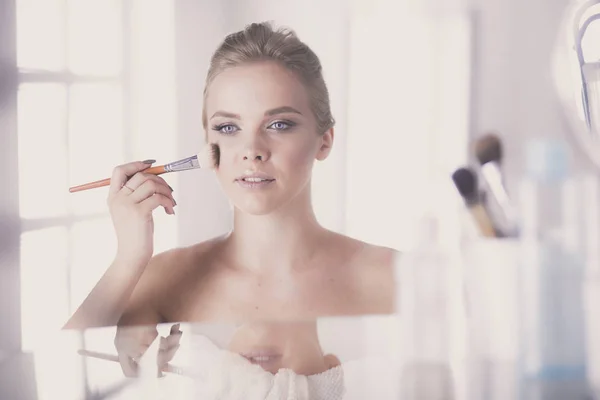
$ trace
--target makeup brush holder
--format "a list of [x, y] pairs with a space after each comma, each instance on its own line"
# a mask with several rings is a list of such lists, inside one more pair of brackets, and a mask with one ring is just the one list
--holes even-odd
[[520, 262], [520, 242], [516, 239], [481, 239], [470, 240], [462, 245], [462, 257], [466, 312], [467, 357], [466, 398], [470, 400], [481, 399], [512, 399], [517, 397], [516, 373], [518, 349], [518, 266]]
[[587, 373], [589, 382], [593, 395], [593, 399], [600, 399], [600, 275], [586, 277], [583, 287], [584, 301], [584, 313], [586, 320]]
[[[524, 355], [522, 345], [532, 345], [545, 351], [539, 355], [544, 358], [562, 355], [562, 350], [543, 347], [541, 343], [526, 343], [525, 329], [542, 329], [548, 332], [539, 339], [555, 334], [556, 328], [552, 324], [569, 324], [573, 316], [562, 313], [568, 311], [556, 308], [550, 321], [540, 320], [530, 325], [531, 319], [548, 318], [543, 303], [538, 304], [540, 314], [530, 314], [526, 309], [532, 310], [533, 293], [526, 294], [526, 298], [522, 297], [521, 289], [524, 269], [533, 267], [525, 252], [526, 245], [518, 239], [476, 239], [463, 244], [461, 253], [463, 278], [465, 290], [467, 350], [467, 399], [509, 399], [528, 398], [519, 393], [525, 378], [523, 369]], [[585, 344], [585, 367], [589, 390], [594, 393], [592, 398], [600, 400], [600, 274], [588, 272], [581, 281]], [[567, 307], [577, 299], [565, 294], [556, 293], [557, 303]], [[548, 386], [556, 385], [557, 391], [568, 390], [571, 383], [550, 379]], [[572, 345], [571, 338], [567, 336], [560, 338], [569, 349]], [[526, 315], [527, 326], [519, 328]], [[535, 337], [529, 332], [529, 340]], [[539, 398], [558, 398], [543, 396]], [[529, 305], [519, 302], [528, 301]]]

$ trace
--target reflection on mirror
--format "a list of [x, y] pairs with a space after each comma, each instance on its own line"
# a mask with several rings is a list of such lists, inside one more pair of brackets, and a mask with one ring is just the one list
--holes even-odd
[[[319, 342], [316, 319], [310, 321], [250, 322], [224, 329], [222, 334], [211, 339], [220, 344], [223, 350], [239, 356], [238, 362], [244, 361], [259, 366], [265, 371], [275, 375], [280, 369], [288, 369], [299, 375], [312, 375], [319, 374], [340, 365], [339, 359], [334, 355], [324, 353]], [[158, 340], [158, 347], [156, 355], [157, 365], [161, 371], [181, 373], [179, 367], [169, 364], [179, 350], [183, 333], [180, 329], [180, 324], [173, 324], [167, 336], [159, 336], [157, 328], [152, 326], [121, 326], [117, 328], [115, 343], [118, 355], [111, 355], [85, 351], [80, 354], [119, 362], [126, 376], [137, 376], [139, 372], [139, 362], [154, 342]], [[198, 338], [198, 332], [191, 332], [194, 338]]]
[[596, 0], [587, 0], [579, 5], [575, 13], [573, 20], [573, 32], [574, 48], [577, 58], [577, 68], [579, 69], [581, 98], [580, 111], [589, 129], [599, 135], [600, 129], [600, 1]]
[[600, 0], [578, 0], [571, 2], [564, 15], [561, 28], [558, 36], [554, 57], [554, 64], [555, 78], [564, 107], [568, 110], [568, 118], [575, 122], [572, 130], [576, 136], [582, 151], [588, 154], [596, 166], [600, 166], [600, 148], [598, 144], [600, 137]]
[[[381, 399], [396, 398], [396, 358], [394, 352], [398, 338], [388, 333], [397, 323], [392, 316], [279, 321], [258, 321], [241, 324], [186, 323], [93, 328], [80, 331], [72, 330], [59, 332], [30, 354], [25, 353], [6, 364], [21, 374], [20, 386], [38, 393], [30, 399], [43, 400], [60, 398], [65, 400], [118, 399], [142, 398], [151, 399], [219, 399], [276, 400], [283, 399], [310, 400], [364, 399], [367, 394]], [[7, 394], [6, 389], [18, 389], [11, 381], [8, 386], [0, 387], [0, 395]], [[3, 369], [0, 382], [5, 382], [9, 371]]]
[[313, 375], [322, 373], [339, 365], [341, 361], [334, 355], [324, 353], [319, 342], [316, 321], [303, 321], [299, 322], [284, 322], [274, 323], [256, 322], [242, 325], [236, 331], [227, 349], [246, 358], [250, 363], [260, 365], [264, 370], [274, 374], [281, 369], [290, 369], [297, 374], [306, 375]]

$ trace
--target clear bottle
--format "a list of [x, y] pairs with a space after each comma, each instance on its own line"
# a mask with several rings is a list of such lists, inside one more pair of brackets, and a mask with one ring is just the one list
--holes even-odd
[[521, 248], [522, 252], [519, 276], [519, 360], [518, 370], [519, 398], [530, 400], [577, 400], [590, 398], [586, 380], [586, 366], [584, 316], [582, 293], [584, 257], [581, 245], [582, 210], [577, 204], [578, 194], [577, 185], [569, 166], [568, 148], [563, 141], [552, 139], [537, 139], [531, 141], [526, 148], [527, 162], [527, 174], [520, 187], [522, 229], [521, 234]]
[[399, 315], [401, 341], [400, 372], [400, 398], [450, 400], [455, 398], [455, 386], [451, 365], [451, 283], [451, 262], [448, 254], [441, 245], [439, 238], [438, 221], [432, 216], [424, 218], [420, 226], [419, 238], [415, 247], [403, 255], [397, 269], [397, 308]]

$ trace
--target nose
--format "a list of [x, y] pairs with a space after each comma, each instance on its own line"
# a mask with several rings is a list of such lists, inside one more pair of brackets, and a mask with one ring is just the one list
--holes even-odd
[[250, 150], [248, 151], [247, 151], [243, 158], [245, 161], [250, 160], [263, 161], [264, 156], [260, 154], [260, 152]]
[[270, 152], [268, 147], [260, 137], [253, 137], [247, 144], [243, 152], [243, 161], [254, 161], [263, 162], [267, 161], [270, 157]]

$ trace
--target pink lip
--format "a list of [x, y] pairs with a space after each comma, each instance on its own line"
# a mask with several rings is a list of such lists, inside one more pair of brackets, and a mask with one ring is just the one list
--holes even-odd
[[250, 189], [259, 189], [264, 188], [270, 185], [274, 182], [274, 180], [270, 180], [258, 182], [250, 182], [242, 180], [240, 180], [236, 181], [236, 183], [243, 188]]
[[243, 181], [246, 179], [250, 178], [254, 178], [272, 181], [274, 178], [267, 174], [260, 172], [254, 172], [256, 173], [245, 174], [237, 178], [236, 177], [236, 181]]
[[279, 362], [282, 357], [283, 356], [273, 349], [259, 349], [248, 352], [240, 354], [242, 356], [247, 359], [250, 363], [259, 365], [262, 367], [267, 369], [275, 363]]
[[247, 358], [254, 357], [260, 357], [258, 356], [267, 357], [280, 357], [281, 355], [276, 349], [272, 348], [257, 348], [250, 351], [241, 353], [241, 355]]
[[266, 187], [272, 184], [276, 180], [268, 175], [259, 171], [254, 173], [246, 174], [236, 179], [235, 182], [243, 188], [248, 189], [261, 189]]

